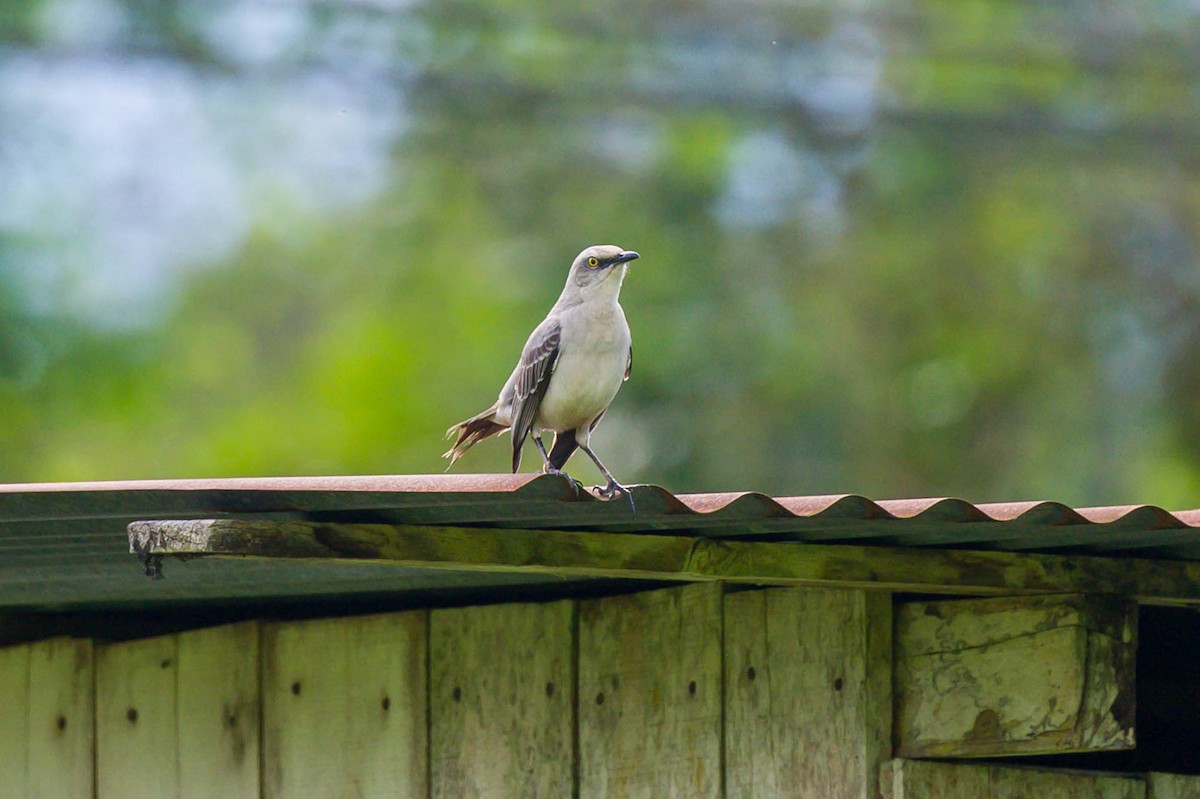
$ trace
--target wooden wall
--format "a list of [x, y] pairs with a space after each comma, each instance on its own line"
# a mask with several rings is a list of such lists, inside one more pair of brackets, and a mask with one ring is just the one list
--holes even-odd
[[303, 799], [395, 797], [765, 798], [890, 799], [1110, 796], [1114, 799], [1189, 799], [1200, 794], [1200, 780], [1159, 775], [1120, 779], [987, 766], [891, 761], [892, 603], [887, 593], [845, 589], [774, 589], [725, 593], [719, 584], [707, 583], [619, 597], [538, 604], [511, 604], [284, 623], [247, 623], [110, 645], [62, 638], [0, 650], [0, 797]]

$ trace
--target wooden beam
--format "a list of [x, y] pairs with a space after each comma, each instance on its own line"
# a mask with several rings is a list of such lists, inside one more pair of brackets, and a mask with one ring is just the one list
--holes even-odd
[[407, 567], [570, 576], [743, 583], [765, 585], [819, 585], [933, 593], [978, 594], [1090, 593], [1130, 596], [1145, 604], [1178, 605], [1200, 604], [1200, 563], [1005, 552], [803, 544], [792, 542], [754, 542], [675, 536], [564, 531], [230, 519], [144, 522], [129, 524], [130, 550], [150, 564], [164, 556], [206, 555], [381, 562]]
[[1036, 768], [947, 763], [897, 759], [886, 765], [883, 770], [881, 782], [885, 799], [946, 799], [953, 797], [967, 799], [1026, 799], [1030, 797], [1044, 797], [1056, 799], [1146, 799], [1146, 784], [1141, 778], [1094, 773], [1046, 770]]
[[1059, 595], [911, 602], [897, 608], [895, 631], [896, 754], [903, 757], [932, 758], [1049, 754], [1130, 749], [1134, 747], [1135, 675], [1137, 607], [1130, 599]]

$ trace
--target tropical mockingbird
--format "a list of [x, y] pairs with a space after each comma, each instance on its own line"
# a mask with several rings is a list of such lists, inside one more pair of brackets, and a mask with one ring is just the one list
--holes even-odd
[[[444, 455], [453, 463], [477, 442], [511, 429], [513, 450], [512, 469], [518, 471], [525, 437], [531, 436], [542, 458], [544, 472], [566, 476], [563, 467], [576, 448], [584, 450], [608, 481], [599, 493], [607, 498], [622, 492], [634, 504], [629, 490], [619, 484], [589, 446], [590, 437], [624, 381], [631, 375], [632, 351], [630, 331], [618, 299], [628, 263], [640, 255], [608, 244], [585, 248], [572, 263], [563, 292], [548, 314], [528, 338], [517, 365], [490, 408], [449, 428], [446, 437], [457, 437], [453, 446]], [[548, 454], [542, 437], [544, 431], [556, 434]]]

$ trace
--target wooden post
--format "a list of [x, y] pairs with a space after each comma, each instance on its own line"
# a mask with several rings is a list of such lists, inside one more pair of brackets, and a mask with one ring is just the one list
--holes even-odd
[[896, 649], [897, 754], [906, 757], [962, 757], [1095, 751], [1132, 748], [1134, 744], [1134, 675], [1136, 644], [1136, 605], [1130, 600], [1065, 595], [906, 603], [897, 612]]
[[619, 797], [654, 799], [717, 799], [721, 796], [722, 632], [721, 586], [713, 584], [697, 585], [580, 602], [579, 639], [579, 715], [580, 799]]
[[810, 796], [831, 799], [878, 799], [880, 765], [890, 757], [892, 619], [890, 594], [849, 589], [808, 589], [749, 590], [725, 597], [726, 764], [727, 799], [772, 799], [783, 796]]
[[432, 796], [436, 799], [489, 799], [493, 797], [570, 797], [574, 789], [574, 601], [563, 601], [545, 604], [510, 604], [435, 610], [430, 615], [430, 733]]
[[417, 611], [364, 617], [327, 619], [266, 625], [263, 638], [263, 799], [323, 799], [350, 796], [360, 799], [424, 799], [428, 795], [426, 669], [427, 612]]

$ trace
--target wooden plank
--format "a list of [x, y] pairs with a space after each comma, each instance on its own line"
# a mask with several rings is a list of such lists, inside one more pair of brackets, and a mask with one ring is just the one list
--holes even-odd
[[180, 786], [179, 799], [202, 799], [218, 796], [228, 799], [259, 799], [259, 626], [251, 622], [182, 633], [177, 638], [178, 655], [177, 692]]
[[1147, 799], [1200, 799], [1200, 776], [1159, 773], [1152, 773], [1147, 775]]
[[1095, 751], [1133, 748], [1137, 608], [1131, 601], [1070, 595], [919, 602], [904, 604], [896, 614], [896, 754], [906, 757], [962, 757]]
[[30, 645], [28, 742], [29, 762], [27, 796], [31, 799], [60, 799], [64, 797], [91, 797], [94, 793], [94, 664], [93, 645], [90, 640], [58, 637]]
[[96, 719], [97, 799], [168, 799], [179, 795], [176, 697], [177, 653], [174, 635], [98, 647], [96, 654]]
[[579, 614], [579, 799], [672, 799], [702, 799], [721, 796], [722, 632], [721, 586], [711, 584], [697, 585], [580, 602]]
[[884, 799], [992, 799], [990, 787], [990, 768], [985, 766], [936, 763], [925, 761], [896, 759], [885, 765], [881, 772], [881, 788]]
[[1017, 768], [993, 766], [989, 768], [991, 799], [1028, 799], [1032, 797], [1052, 797], [1056, 799], [1146, 799], [1146, 785], [1142, 779], [1096, 774], [1046, 771], [1032, 768]]
[[28, 793], [29, 738], [28, 734], [30, 709], [29, 678], [30, 644], [0, 648], [0, 774], [4, 775], [0, 782], [0, 799], [25, 799]]
[[879, 767], [890, 755], [891, 719], [891, 597], [885, 593], [848, 589], [805, 588], [739, 592], [727, 595], [724, 603], [726, 711], [726, 796], [730, 799], [771, 799], [782, 796], [818, 796], [833, 799], [876, 799], [879, 795]]
[[363, 799], [427, 796], [426, 611], [267, 625], [263, 633], [263, 794], [266, 799], [312, 799], [347, 796]]
[[508, 604], [432, 611], [430, 618], [431, 754], [432, 796], [436, 799], [486, 799], [490, 797], [571, 797], [573, 790], [574, 680], [573, 651], [575, 602], [563, 601], [546, 604]]
[[1063, 799], [1146, 799], [1146, 785], [1141, 779], [1110, 775], [987, 765], [959, 764], [909, 760], [895, 760], [884, 771], [884, 796], [888, 799]]
[[735, 541], [678, 536], [432, 526], [325, 523], [224, 519], [136, 522], [129, 526], [131, 550], [140, 556], [191, 555], [336, 559], [349, 563], [381, 560], [398, 566], [569, 576], [742, 583], [761, 585], [812, 585], [916, 592], [994, 595], [1053, 593], [1112, 594], [1133, 597], [1145, 604], [1200, 604], [1200, 562], [1162, 561], [1026, 553]]

